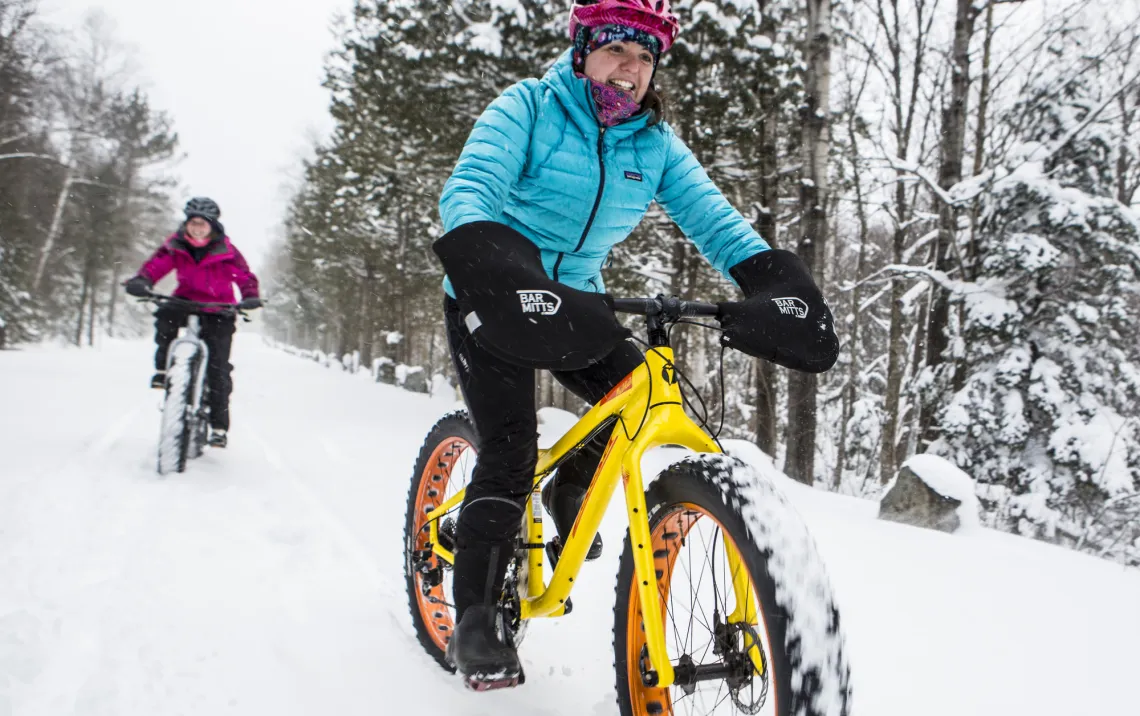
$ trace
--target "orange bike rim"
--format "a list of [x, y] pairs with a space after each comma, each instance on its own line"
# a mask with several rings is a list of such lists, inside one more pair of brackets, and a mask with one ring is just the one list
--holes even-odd
[[[709, 519], [719, 527], [721, 536], [735, 547], [735, 543], [719, 521], [702, 508], [691, 503], [681, 503], [672, 507], [672, 512], [664, 517], [652, 531], [651, 538], [662, 616], [667, 619], [671, 580], [676, 561], [694, 525], [702, 518]], [[632, 714], [653, 716], [674, 713], [670, 688], [651, 687], [644, 684], [641, 673], [642, 654], [646, 651], [647, 642], [636, 579], [632, 579], [630, 586], [629, 611], [627, 621], [626, 655], [627, 677]], [[750, 593], [757, 594], [749, 573]], [[763, 622], [763, 610], [757, 605], [758, 618]]]
[[[432, 453], [420, 478], [415, 505], [415, 523], [414, 551], [430, 550], [432, 546], [428, 522], [424, 517], [443, 503], [453, 468], [463, 453], [473, 446], [464, 438], [452, 437], [440, 443]], [[451, 610], [447, 605], [444, 587], [442, 583], [433, 587], [425, 594], [422, 587], [423, 575], [417, 572], [415, 576], [415, 593], [420, 614], [434, 642], [441, 650], [445, 650], [453, 632], [454, 622]], [[432, 567], [440, 565], [441, 559], [437, 554], [430, 557]]]

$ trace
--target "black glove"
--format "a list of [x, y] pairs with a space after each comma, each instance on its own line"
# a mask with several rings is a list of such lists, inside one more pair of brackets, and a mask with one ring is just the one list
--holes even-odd
[[129, 295], [137, 297], [146, 297], [150, 295], [153, 284], [147, 277], [140, 275], [136, 275], [124, 283], [125, 290]]
[[262, 300], [258, 297], [250, 297], [246, 298], [243, 298], [237, 307], [242, 310], [250, 310], [262, 308], [263, 304]]
[[739, 284], [747, 297], [745, 301], [720, 303], [720, 318], [723, 329], [722, 344], [795, 370], [816, 373], [828, 371], [838, 358], [839, 344], [833, 326], [833, 317], [804, 262], [791, 251], [773, 249], [756, 255], [731, 267], [729, 273]]

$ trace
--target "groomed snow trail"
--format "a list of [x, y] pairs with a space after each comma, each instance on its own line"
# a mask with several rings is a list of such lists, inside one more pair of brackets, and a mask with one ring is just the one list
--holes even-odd
[[[255, 335], [240, 334], [234, 343], [235, 387], [230, 447], [191, 462], [185, 474], [160, 477], [154, 471], [161, 393], [149, 389], [151, 344], [111, 341], [97, 350], [34, 347], [0, 353], [0, 716], [211, 714], [291, 715], [411, 713], [425, 708], [450, 714], [613, 715], [612, 626], [613, 588], [622, 531], [620, 499], [604, 522], [605, 557], [586, 566], [572, 616], [533, 624], [522, 649], [529, 682], [520, 689], [473, 695], [428, 660], [412, 636], [402, 577], [402, 525], [410, 470], [424, 434], [437, 417], [456, 405], [454, 398], [416, 395], [332, 370], [267, 347]], [[848, 631], [858, 714], [870, 716], [1134, 713], [1135, 644], [1140, 640], [1140, 574], [1081, 555], [986, 530], [948, 536], [875, 521], [875, 504], [802, 488], [776, 476], [808, 523], [829, 565]], [[764, 458], [737, 442], [733, 451], [763, 466]]]

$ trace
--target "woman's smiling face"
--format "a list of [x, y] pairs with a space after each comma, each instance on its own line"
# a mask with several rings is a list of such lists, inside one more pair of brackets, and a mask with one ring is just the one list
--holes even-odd
[[204, 246], [209, 242], [212, 229], [211, 224], [206, 220], [198, 216], [188, 219], [185, 225], [187, 237], [193, 246]]
[[613, 86], [629, 93], [638, 104], [643, 101], [653, 75], [654, 65], [654, 56], [647, 48], [635, 42], [611, 42], [592, 52], [586, 58], [584, 68], [585, 74], [596, 82]]

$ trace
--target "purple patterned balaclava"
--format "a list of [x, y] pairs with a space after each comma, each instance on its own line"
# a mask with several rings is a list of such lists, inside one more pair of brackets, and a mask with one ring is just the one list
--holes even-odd
[[580, 27], [574, 42], [573, 57], [573, 66], [577, 75], [588, 80], [597, 118], [601, 126], [612, 127], [631, 118], [641, 110], [640, 104], [628, 93], [613, 86], [595, 81], [584, 74], [585, 58], [592, 52], [612, 42], [637, 42], [652, 53], [655, 67], [660, 58], [660, 41], [654, 36], [642, 30], [616, 24], [609, 24], [592, 28]]

